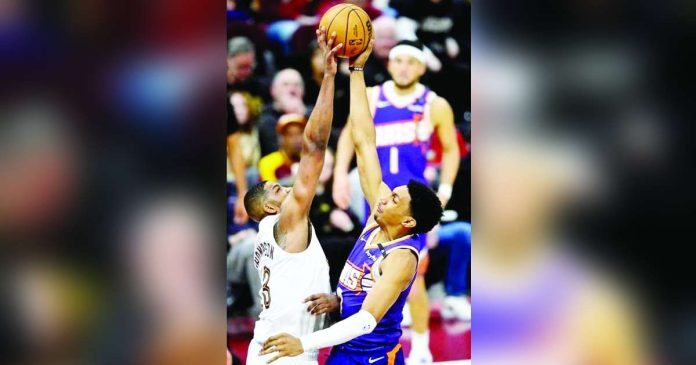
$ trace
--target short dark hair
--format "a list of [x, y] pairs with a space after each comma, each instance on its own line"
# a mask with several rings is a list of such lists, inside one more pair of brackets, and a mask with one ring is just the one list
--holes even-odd
[[433, 227], [439, 223], [443, 212], [440, 199], [435, 192], [427, 186], [415, 180], [411, 179], [407, 186], [411, 200], [410, 202], [411, 216], [417, 221], [411, 232], [415, 234], [426, 233], [430, 231]]
[[267, 181], [261, 181], [250, 188], [247, 192], [244, 197], [244, 205], [248, 216], [253, 220], [257, 222], [261, 220], [264, 215], [264, 211], [263, 207], [266, 194], [265, 185]]

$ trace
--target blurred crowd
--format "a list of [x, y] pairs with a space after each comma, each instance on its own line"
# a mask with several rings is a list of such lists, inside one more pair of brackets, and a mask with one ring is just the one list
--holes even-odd
[[[257, 293], [258, 277], [251, 260], [257, 225], [246, 216], [242, 201], [245, 189], [259, 181], [276, 181], [286, 186], [292, 185], [302, 149], [303, 130], [317, 97], [323, 76], [322, 54], [315, 40], [315, 30], [323, 13], [340, 1], [323, 1], [227, 0], [228, 37], [227, 72], [228, 122], [228, 315], [256, 317], [260, 310]], [[401, 41], [418, 41], [423, 47], [427, 69], [420, 82], [450, 104], [453, 113], [459, 161], [451, 196], [446, 199], [450, 225], [440, 237], [435, 232], [430, 239], [431, 251], [430, 270], [425, 278], [428, 285], [443, 281], [447, 275], [449, 246], [445, 241], [459, 240], [470, 249], [470, 158], [469, 153], [470, 121], [470, 2], [463, 0], [358, 0], [350, 2], [363, 8], [372, 19], [375, 41], [374, 51], [365, 68], [365, 79], [368, 87], [382, 84], [392, 79], [388, 67], [390, 51]], [[353, 173], [350, 177], [335, 165], [339, 138], [347, 122], [349, 106], [349, 75], [347, 59], [341, 59], [336, 79], [332, 130], [327, 156], [309, 216], [331, 266], [331, 283], [334, 288], [345, 260], [363, 227], [364, 207], [359, 184]], [[426, 176], [434, 189], [438, 188], [443, 149], [436, 133], [432, 133]], [[341, 175], [341, 185], [334, 187], [334, 173]], [[462, 260], [468, 269], [468, 253]], [[355, 167], [355, 160], [348, 169]], [[465, 281], [463, 290], [469, 287]]]

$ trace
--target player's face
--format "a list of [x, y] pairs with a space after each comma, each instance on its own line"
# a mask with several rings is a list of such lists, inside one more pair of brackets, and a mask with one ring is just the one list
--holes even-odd
[[388, 64], [388, 70], [393, 80], [398, 87], [405, 88], [409, 87], [416, 83], [425, 72], [425, 65], [414, 57], [405, 55], [400, 55], [390, 60]]
[[276, 182], [268, 182], [265, 184], [266, 196], [266, 201], [277, 204], [279, 207], [292, 190], [292, 188], [288, 187], [284, 187]]
[[377, 223], [386, 225], [388, 226], [401, 225], [405, 218], [410, 216], [410, 195], [406, 186], [399, 186], [393, 190], [390, 194], [381, 198], [375, 208], [374, 217]]

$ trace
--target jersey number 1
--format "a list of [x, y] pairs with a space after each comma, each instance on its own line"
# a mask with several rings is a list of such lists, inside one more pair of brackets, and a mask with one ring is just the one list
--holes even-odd
[[391, 175], [392, 174], [398, 174], [399, 172], [399, 152], [398, 148], [394, 147], [391, 147], [390, 150], [389, 167]]
[[268, 267], [264, 266], [263, 277], [262, 294], [263, 304], [265, 309], [268, 309], [270, 307], [271, 297], [270, 293], [270, 289], [268, 285], [270, 278], [270, 270]]

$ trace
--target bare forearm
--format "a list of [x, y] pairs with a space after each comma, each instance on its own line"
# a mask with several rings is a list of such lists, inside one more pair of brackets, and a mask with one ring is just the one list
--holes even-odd
[[351, 125], [350, 120], [344, 128], [339, 138], [337, 146], [336, 159], [335, 163], [334, 174], [347, 174], [350, 168], [350, 164], [352, 160], [355, 150], [354, 152], [353, 142], [351, 136]]
[[376, 139], [375, 130], [369, 108], [366, 89], [363, 72], [358, 71], [356, 72], [351, 72], [350, 81], [350, 105], [351, 127], [351, 136], [355, 148], [358, 153], [361, 148], [374, 148]]
[[242, 195], [245, 194], [248, 188], [247, 183], [245, 169], [245, 164], [242, 152], [239, 143], [239, 133], [235, 133], [228, 136], [227, 140], [228, 144], [228, 157], [231, 164], [238, 194]]
[[315, 145], [326, 146], [330, 135], [332, 119], [333, 119], [334, 82], [334, 75], [325, 75], [322, 82], [318, 98], [314, 108], [310, 116], [309, 121], [305, 129], [305, 137], [307, 141]]
[[441, 165], [441, 171], [440, 184], [453, 185], [457, 174], [460, 162], [459, 150], [455, 147], [445, 151], [443, 151]]

